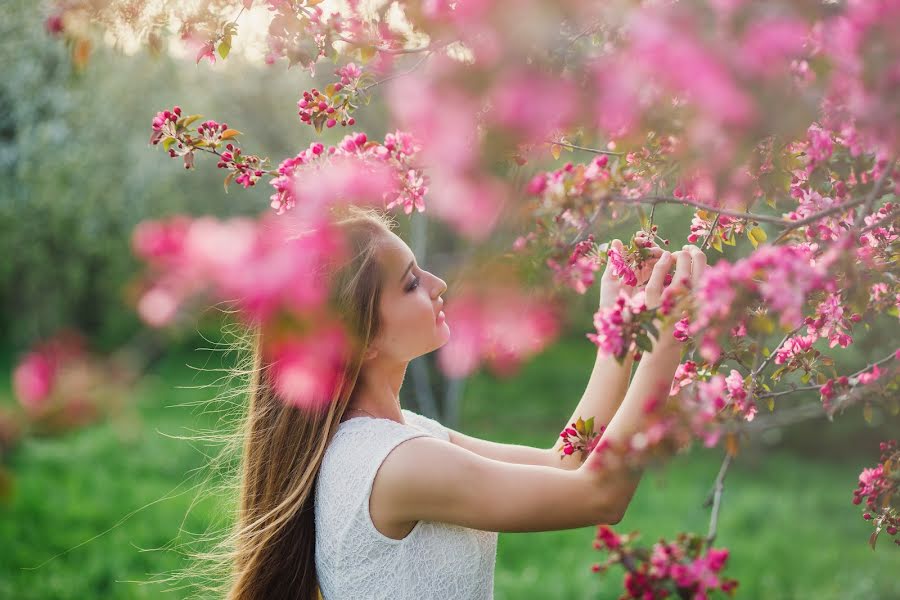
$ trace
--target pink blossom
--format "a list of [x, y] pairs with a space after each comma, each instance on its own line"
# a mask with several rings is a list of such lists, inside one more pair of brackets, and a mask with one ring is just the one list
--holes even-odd
[[844, 308], [840, 293], [831, 293], [816, 307], [816, 316], [805, 320], [808, 334], [814, 338], [820, 337], [829, 339], [829, 348], [839, 345], [843, 348], [847, 347], [852, 342], [852, 338], [849, 334], [851, 323], [844, 315]]
[[608, 257], [609, 263], [613, 271], [613, 275], [618, 279], [622, 279], [625, 285], [630, 286], [636, 286], [638, 282], [637, 275], [622, 254], [614, 248], [610, 247], [608, 251]]
[[558, 318], [550, 307], [540, 300], [511, 289], [501, 287], [478, 293], [470, 292], [462, 293], [445, 306], [446, 321], [452, 330], [450, 340], [438, 352], [438, 363], [442, 371], [450, 377], [464, 377], [475, 371], [484, 362], [497, 374], [508, 374], [524, 360], [539, 352], [558, 335]]
[[858, 381], [860, 385], [866, 385], [871, 383], [877, 380], [882, 374], [877, 364], [872, 369], [872, 370], [868, 372], [862, 373], [858, 376]]
[[688, 360], [683, 363], [679, 364], [674, 375], [670, 393], [671, 396], [675, 396], [683, 388], [693, 383], [697, 375], [697, 364], [693, 361]]
[[39, 410], [49, 395], [53, 387], [57, 372], [56, 361], [45, 353], [39, 352], [30, 352], [18, 363], [13, 372], [13, 388], [20, 403], [30, 411]]
[[797, 357], [806, 353], [811, 350], [814, 342], [817, 339], [815, 335], [808, 335], [806, 336], [797, 335], [789, 337], [782, 346], [776, 349], [774, 362], [777, 364], [786, 364]]
[[764, 18], [753, 21], [745, 32], [740, 49], [737, 54], [737, 61], [755, 74], [763, 77], [776, 75], [786, 70], [792, 60], [800, 56], [804, 46], [805, 40], [809, 33], [807, 25], [797, 20], [786, 18]]
[[497, 82], [492, 94], [492, 104], [496, 123], [510, 130], [513, 134], [538, 143], [545, 141], [552, 131], [559, 129], [564, 129], [570, 125], [576, 109], [576, 90], [574, 84], [562, 78], [556, 77], [550, 78], [538, 72], [523, 72], [511, 74]]
[[280, 342], [269, 349], [272, 359], [271, 377], [276, 391], [281, 399], [289, 405], [307, 409], [322, 409], [332, 401], [342, 370], [346, 347], [345, 337], [340, 329], [329, 329], [303, 339]]
[[634, 351], [636, 336], [640, 334], [642, 327], [634, 320], [635, 316], [647, 311], [644, 292], [640, 291], [631, 296], [621, 290], [615, 302], [610, 306], [602, 307], [594, 314], [593, 321], [596, 332], [586, 334], [586, 337], [596, 344], [601, 352], [620, 358], [624, 357], [627, 353]]
[[335, 72], [335, 74], [341, 77], [341, 83], [344, 85], [351, 85], [362, 76], [362, 71], [355, 63], [351, 62], [344, 66], [339, 68]]
[[732, 369], [726, 378], [725, 383], [729, 399], [734, 406], [737, 412], [747, 421], [752, 421], [757, 411], [755, 404], [748, 396], [747, 390], [745, 388], [744, 377], [736, 370]]

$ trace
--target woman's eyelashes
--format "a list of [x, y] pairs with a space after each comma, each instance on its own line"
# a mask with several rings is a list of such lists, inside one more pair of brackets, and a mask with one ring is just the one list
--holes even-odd
[[410, 292], [416, 289], [418, 286], [420, 282], [420, 278], [418, 276], [414, 276], [411, 282], [407, 287], [406, 292]]

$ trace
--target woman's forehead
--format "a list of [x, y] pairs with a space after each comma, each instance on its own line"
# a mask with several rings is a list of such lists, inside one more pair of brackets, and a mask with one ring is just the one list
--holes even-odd
[[382, 256], [386, 259], [386, 263], [391, 267], [404, 269], [412, 258], [412, 253], [407, 244], [393, 232], [385, 237], [381, 247]]
[[412, 252], [404, 241], [395, 234], [391, 233], [385, 237], [380, 246], [379, 250], [380, 260], [384, 272], [383, 277], [383, 283], [400, 282], [410, 262], [414, 257]]

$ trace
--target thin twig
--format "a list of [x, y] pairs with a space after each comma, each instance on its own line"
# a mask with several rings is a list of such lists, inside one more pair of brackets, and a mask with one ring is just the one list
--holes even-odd
[[726, 451], [726, 453], [716, 479], [714, 485], [711, 495], [704, 504], [704, 508], [712, 504], [712, 508], [708, 533], [706, 539], [708, 545], [712, 546], [717, 534], [717, 525], [721, 503], [721, 499], [724, 488], [724, 480], [732, 460], [732, 455]]
[[805, 324], [801, 324], [787, 333], [784, 337], [765, 359], [761, 363], [758, 368], [754, 370], [753, 375], [758, 376], [772, 360], [775, 356], [776, 351], [791, 337], [797, 333]]
[[430, 50], [422, 56], [410, 69], [388, 76], [381, 80], [372, 83], [362, 88], [361, 91], [366, 92], [371, 88], [401, 77], [411, 74], [427, 59], [433, 54], [433, 50]]
[[566, 142], [560, 141], [548, 140], [545, 142], [552, 145], [556, 145], [573, 149], [580, 150], [596, 154], [615, 156], [621, 156], [625, 154], [622, 152], [618, 152], [598, 149], [576, 145]]
[[896, 206], [882, 218], [859, 230], [860, 235], [868, 232], [879, 227], [883, 227], [895, 218], [900, 215], [900, 206]]
[[[777, 397], [803, 391], [819, 390], [821, 386], [815, 385], [809, 385], [805, 386], [797, 386], [787, 390], [783, 390], [775, 392], [770, 392], [757, 396], [761, 399], [773, 397]], [[854, 378], [877, 366], [887, 363], [896, 358], [896, 352], [893, 352], [875, 362], [874, 362], [848, 376], [848, 379]]]
[[709, 232], [701, 244], [700, 249], [703, 250], [705, 249], [708, 243], [715, 232], [716, 227], [718, 224], [720, 213], [716, 213], [715, 217]]
[[602, 204], [598, 203], [597, 207], [593, 213], [589, 218], [587, 222], [579, 231], [573, 239], [569, 242], [568, 246], [572, 246], [579, 242], [583, 237], [586, 231], [592, 226], [602, 209]]
[[637, 198], [629, 198], [619, 195], [614, 195], [611, 200], [626, 203], [653, 204], [671, 204], [692, 206], [696, 208], [736, 218], [779, 225], [787, 230], [795, 229], [836, 212], [843, 211], [863, 203], [865, 199], [859, 199], [824, 209], [806, 218], [794, 221], [775, 216], [737, 211], [709, 205], [688, 199], [663, 196], [644, 196]]
[[859, 229], [863, 223], [865, 218], [869, 213], [875, 201], [880, 194], [887, 179], [893, 172], [894, 164], [896, 159], [892, 158], [885, 167], [884, 171], [878, 179], [869, 194], [867, 195], [863, 209], [857, 215], [854, 224], [854, 228]]

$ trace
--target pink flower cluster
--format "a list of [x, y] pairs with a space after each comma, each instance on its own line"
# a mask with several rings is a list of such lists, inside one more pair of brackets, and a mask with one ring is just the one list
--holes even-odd
[[[747, 225], [747, 221], [730, 217], [726, 215], [719, 215], [715, 230], [710, 239], [711, 243], [715, 246], [722, 242], [733, 240], [735, 236], [744, 233]], [[687, 239], [689, 243], [695, 244], [705, 239], [712, 231], [714, 216], [702, 210], [697, 210], [694, 214]]]
[[648, 319], [638, 317], [650, 313], [644, 301], [645, 296], [642, 292], [638, 292], [632, 297], [621, 291], [613, 306], [602, 307], [594, 314], [593, 321], [596, 332], [586, 334], [587, 338], [597, 345], [600, 351], [621, 360], [629, 353], [635, 351], [637, 342], [639, 337], [647, 338], [644, 326]]
[[775, 352], [775, 356], [774, 360], [775, 364], [789, 364], [796, 361], [801, 358], [805, 357], [812, 349], [813, 344], [818, 337], [814, 335], [795, 335], [788, 338]]
[[[873, 468], [865, 468], [860, 474], [857, 488], [853, 492], [853, 505], [860, 505], [865, 501], [864, 520], [870, 521], [875, 529], [870, 538], [870, 543], [873, 548], [880, 533], [885, 532], [892, 537], [896, 536], [900, 527], [900, 478], [900, 452], [896, 440], [888, 440], [879, 444], [881, 455], [879, 464]], [[895, 538], [894, 543], [900, 547], [900, 538]]]
[[298, 102], [298, 113], [302, 122], [313, 125], [320, 131], [323, 124], [330, 129], [339, 123], [343, 126], [354, 126], [357, 120], [349, 114], [353, 108], [346, 96], [338, 93], [343, 89], [343, 84], [337, 83], [332, 85], [332, 94], [323, 94], [315, 88], [309, 91], [304, 91], [302, 97]]
[[452, 298], [444, 308], [447, 323], [451, 326], [452, 334], [447, 344], [441, 348], [438, 354], [438, 365], [447, 376], [457, 378], [464, 377], [475, 371], [482, 362], [486, 362], [494, 372], [502, 374], [511, 372], [524, 360], [541, 351], [557, 336], [559, 327], [557, 316], [546, 302], [511, 288], [497, 287], [477, 292], [464, 292]]
[[900, 97], [896, 84], [896, 58], [900, 53], [900, 44], [895, 33], [900, 27], [900, 4], [895, 0], [850, 1], [837, 14], [823, 22], [817, 33], [815, 41], [817, 50], [832, 63], [833, 71], [830, 78], [827, 101], [829, 122], [824, 125], [861, 138], [858, 143], [871, 147], [892, 148], [895, 153], [900, 146]]
[[596, 271], [600, 268], [599, 259], [595, 250], [594, 238], [591, 233], [588, 238], [577, 243], [563, 267], [551, 258], [547, 258], [547, 264], [554, 273], [554, 280], [557, 285], [567, 285], [580, 294], [584, 294], [594, 284]]
[[692, 335], [701, 338], [699, 349], [703, 357], [712, 363], [722, 354], [718, 337], [728, 331], [733, 316], [763, 304], [772, 315], [779, 315], [782, 326], [794, 328], [800, 324], [807, 299], [813, 292], [821, 290], [831, 291], [837, 286], [828, 273], [826, 260], [815, 261], [809, 248], [801, 246], [768, 246], [761, 247], [751, 255], [732, 264], [721, 259], [706, 270], [696, 292], [700, 308], [691, 326]]
[[688, 360], [678, 365], [672, 383], [670, 390], [670, 396], [675, 396], [684, 388], [692, 384], [696, 379], [698, 375], [698, 367], [696, 361]]
[[315, 329], [315, 334], [302, 337], [293, 337], [271, 343], [266, 350], [267, 360], [272, 361], [271, 375], [274, 388], [281, 399], [287, 404], [305, 409], [322, 409], [332, 402], [336, 391], [340, 389], [341, 377], [346, 364], [349, 345], [344, 332], [341, 328], [332, 325]]
[[672, 543], [662, 539], [649, 549], [634, 547], [633, 543], [638, 537], [636, 532], [620, 536], [606, 525], [599, 525], [593, 545], [594, 549], [607, 552], [609, 556], [604, 563], [593, 564], [592, 572], [603, 573], [615, 564], [620, 564], [627, 570], [623, 581], [624, 593], [621, 599], [654, 600], [671, 597], [673, 585], [678, 596], [698, 600], [707, 600], [710, 592], [718, 590], [732, 596], [738, 585], [737, 580], [721, 576], [730, 554], [727, 549], [704, 548], [702, 540], [695, 534], [679, 534]]
[[[227, 123], [219, 123], [213, 120], [208, 120], [200, 124], [195, 131], [190, 129], [191, 124], [201, 117], [198, 115], [182, 117], [181, 107], [175, 106], [171, 111], [167, 110], [158, 112], [151, 124], [153, 131], [150, 141], [153, 145], [161, 144], [171, 157], [183, 157], [185, 169], [193, 168], [195, 150], [200, 149], [219, 155], [217, 148], [224, 142], [236, 136], [240, 132], [228, 128]], [[235, 148], [230, 144], [228, 156], [220, 155], [219, 168], [230, 168], [240, 172], [237, 166], [241, 161], [231, 156]], [[255, 167], [261, 161], [256, 157], [246, 157], [247, 167]]]
[[[900, 236], [895, 223], [887, 218], [899, 206], [894, 202], [887, 202], [875, 212], [864, 217], [865, 226], [871, 230], [862, 234], [859, 241], [862, 246], [867, 247], [873, 250], [878, 250], [884, 252], [889, 252], [889, 248]], [[884, 263], [888, 264], [890, 259], [885, 257]]]
[[126, 386], [133, 382], [135, 374], [126, 365], [99, 357], [88, 351], [85, 338], [73, 330], [64, 330], [34, 345], [20, 360], [12, 372], [13, 391], [25, 412], [25, 417], [31, 429], [47, 433], [64, 431], [90, 423], [106, 412], [105, 408], [128, 396]]
[[813, 336], [813, 339], [822, 338], [827, 338], [829, 342], [829, 347], [832, 348], [838, 345], [842, 348], [848, 347], [853, 340], [850, 334], [851, 324], [861, 321], [861, 315], [855, 313], [845, 317], [845, 310], [840, 293], [829, 293], [823, 301], [818, 304], [815, 316], [806, 318], [805, 322], [808, 336]]
[[[694, 409], [700, 418], [710, 421], [714, 420], [725, 407], [731, 406], [734, 414], [747, 421], [752, 421], [758, 411], [753, 398], [749, 397], [749, 395], [744, 378], [738, 370], [732, 369], [726, 377], [720, 374], [713, 375], [707, 381], [698, 381], [696, 387], [696, 398], [687, 402], [694, 405]], [[716, 443], [712, 438], [706, 441]]]
[[419, 149], [418, 143], [409, 134], [399, 131], [386, 135], [384, 143], [370, 142], [364, 133], [348, 134], [337, 146], [327, 147], [317, 141], [293, 157], [282, 161], [277, 170], [278, 175], [270, 183], [276, 189], [270, 198], [272, 207], [279, 215], [298, 206], [298, 201], [302, 201], [305, 215], [317, 215], [322, 207], [340, 201], [353, 201], [358, 204], [380, 204], [388, 209], [400, 205], [408, 215], [414, 209], [420, 212], [424, 211], [424, 196], [428, 190], [428, 180], [420, 169], [415, 168], [412, 163]]
[[560, 438], [563, 440], [562, 455], [566, 456], [571, 455], [578, 451], [582, 459], [591, 453], [600, 441], [602, 433], [606, 430], [606, 425], [601, 425], [599, 431], [594, 431], [594, 416], [586, 420], [579, 418], [560, 433]]
[[636, 286], [638, 282], [637, 274], [632, 266], [626, 259], [626, 257], [611, 247], [608, 252], [608, 256], [609, 264], [612, 269], [613, 275], [618, 279], [622, 280], [626, 286]]
[[317, 277], [326, 261], [340, 252], [340, 240], [323, 226], [298, 236], [291, 221], [265, 217], [258, 222], [247, 218], [235, 218], [223, 221], [208, 217], [194, 219], [179, 216], [161, 221], [144, 221], [135, 229], [132, 240], [135, 253], [157, 271], [156, 279], [137, 302], [138, 313], [151, 326], [166, 326], [176, 317], [179, 306], [192, 297], [207, 295], [217, 302], [236, 302], [247, 320], [267, 320], [280, 311], [303, 314], [321, 307], [326, 297], [325, 283]]
[[609, 159], [608, 155], [601, 155], [586, 164], [579, 164], [567, 163], [562, 167], [554, 171], [540, 173], [534, 176], [527, 186], [528, 193], [532, 195], [542, 197], [546, 202], [554, 204], [563, 204], [566, 198], [580, 198], [584, 196], [588, 197], [608, 191], [612, 178], [610, 170]]
[[14, 392], [20, 403], [27, 411], [34, 413], [41, 411], [53, 390], [60, 371], [68, 363], [83, 358], [85, 354], [84, 341], [82, 337], [71, 332], [63, 332], [52, 338], [36, 345], [22, 358], [14, 369], [12, 379]]
[[226, 183], [232, 178], [246, 189], [255, 185], [266, 172], [262, 167], [262, 161], [257, 155], [243, 155], [242, 150], [230, 142], [225, 146], [225, 151], [221, 153], [218, 168], [230, 169], [232, 171], [226, 179]]

